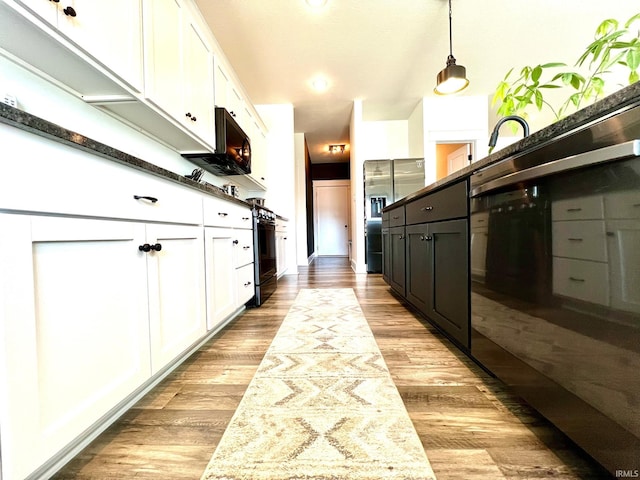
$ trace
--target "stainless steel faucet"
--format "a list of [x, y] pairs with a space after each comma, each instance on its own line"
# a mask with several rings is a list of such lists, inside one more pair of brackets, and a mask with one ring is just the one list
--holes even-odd
[[522, 126], [524, 133], [524, 137], [529, 136], [529, 126], [525, 119], [519, 116], [515, 115], [509, 115], [511, 116], [506, 116], [500, 119], [495, 126], [490, 137], [489, 144], [489, 154], [491, 153], [497, 142], [499, 134], [499, 129], [504, 122], [510, 121], [514, 121], [518, 122]]

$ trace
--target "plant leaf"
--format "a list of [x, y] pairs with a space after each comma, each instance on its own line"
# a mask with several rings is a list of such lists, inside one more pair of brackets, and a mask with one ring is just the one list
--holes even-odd
[[536, 90], [535, 93], [535, 103], [539, 111], [542, 109], [543, 103], [543, 97], [542, 93], [538, 90]]
[[548, 63], [541, 65], [540, 66], [545, 69], [547, 68], [551, 68], [562, 67], [567, 66], [565, 65], [567, 64], [563, 63], [554, 62], [556, 63], [551, 62], [553, 63]]
[[537, 65], [532, 71], [531, 79], [535, 82], [537, 83], [539, 80], [541, 76], [543, 70], [541, 66], [542, 65]]
[[638, 13], [631, 17], [625, 24], [625, 28], [629, 28], [631, 24], [635, 21], [640, 21], [640, 13]]
[[639, 81], [640, 79], [640, 77], [637, 71], [631, 71], [629, 77], [629, 84], [632, 84]]
[[575, 93], [569, 97], [569, 101], [570, 99], [572, 104], [573, 103], [576, 107], [579, 105], [580, 105], [580, 95], [579, 93]]
[[627, 51], [626, 59], [626, 63], [629, 68], [634, 71], [640, 67], [640, 49], [631, 49]]
[[602, 37], [608, 34], [612, 30], [616, 30], [618, 27], [618, 21], [614, 19], [606, 19], [597, 27], [596, 32], [596, 37]]

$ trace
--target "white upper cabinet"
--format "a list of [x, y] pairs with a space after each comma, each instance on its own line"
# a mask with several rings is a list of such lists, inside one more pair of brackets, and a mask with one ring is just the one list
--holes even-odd
[[220, 58], [216, 56], [215, 63], [215, 106], [226, 108], [236, 121], [247, 134], [244, 120], [245, 102], [240, 89], [235, 84], [232, 79], [230, 72]]
[[154, 0], [144, 4], [145, 34], [145, 94], [148, 99], [173, 117], [178, 118], [184, 116], [182, 87], [183, 83], [182, 54], [182, 22], [183, 8], [177, 0]]
[[212, 67], [212, 54], [208, 45], [194, 24], [190, 22], [185, 22], [184, 27], [185, 52], [184, 63], [185, 111], [185, 120], [198, 135], [213, 145], [215, 141], [214, 110], [213, 96], [214, 90]]
[[56, 29], [63, 35], [110, 70], [121, 79], [137, 91], [141, 91], [143, 84], [142, 59], [142, 9], [141, 0], [111, 0], [107, 2], [97, 2], [93, 0], [62, 0], [57, 2], [49, 0], [19, 0], [22, 4]]
[[215, 94], [214, 98], [216, 107], [227, 108], [225, 109], [230, 110], [227, 92], [231, 89], [230, 84], [231, 82], [229, 74], [223, 64], [214, 56], [215, 65], [214, 84], [214, 90]]
[[182, 3], [176, 0], [158, 0], [144, 3], [145, 33], [145, 96], [153, 103], [189, 129], [213, 147], [215, 141], [213, 114], [213, 88], [212, 55], [208, 45], [203, 40]]

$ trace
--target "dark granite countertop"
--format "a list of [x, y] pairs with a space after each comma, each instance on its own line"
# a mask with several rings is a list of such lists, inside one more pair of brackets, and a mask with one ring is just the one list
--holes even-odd
[[491, 154], [454, 173], [435, 182], [386, 207], [384, 211], [394, 208], [421, 197], [430, 192], [469, 177], [475, 172], [505, 160], [538, 148], [543, 145], [623, 108], [640, 100], [640, 82], [636, 82], [602, 99], [595, 103], [580, 110], [569, 116], [525, 137], [521, 140]]
[[160, 177], [216, 197], [245, 206], [252, 207], [252, 205], [225, 193], [217, 187], [209, 184], [201, 183], [163, 168], [77, 133], [59, 126], [41, 118], [0, 102], [0, 122], [20, 129], [99, 156]]

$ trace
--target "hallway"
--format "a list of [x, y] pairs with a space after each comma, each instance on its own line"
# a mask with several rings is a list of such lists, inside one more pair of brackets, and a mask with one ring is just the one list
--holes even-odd
[[218, 334], [56, 475], [55, 479], [199, 479], [241, 398], [289, 308], [301, 288], [353, 288], [432, 465], [438, 480], [459, 479], [601, 479], [609, 476], [549, 423], [504, 390], [499, 383], [462, 354], [425, 321], [418, 318], [397, 301], [379, 275], [354, 275], [345, 258], [319, 258], [311, 266], [300, 269], [299, 275], [282, 277], [275, 294], [260, 308], [248, 310]]

